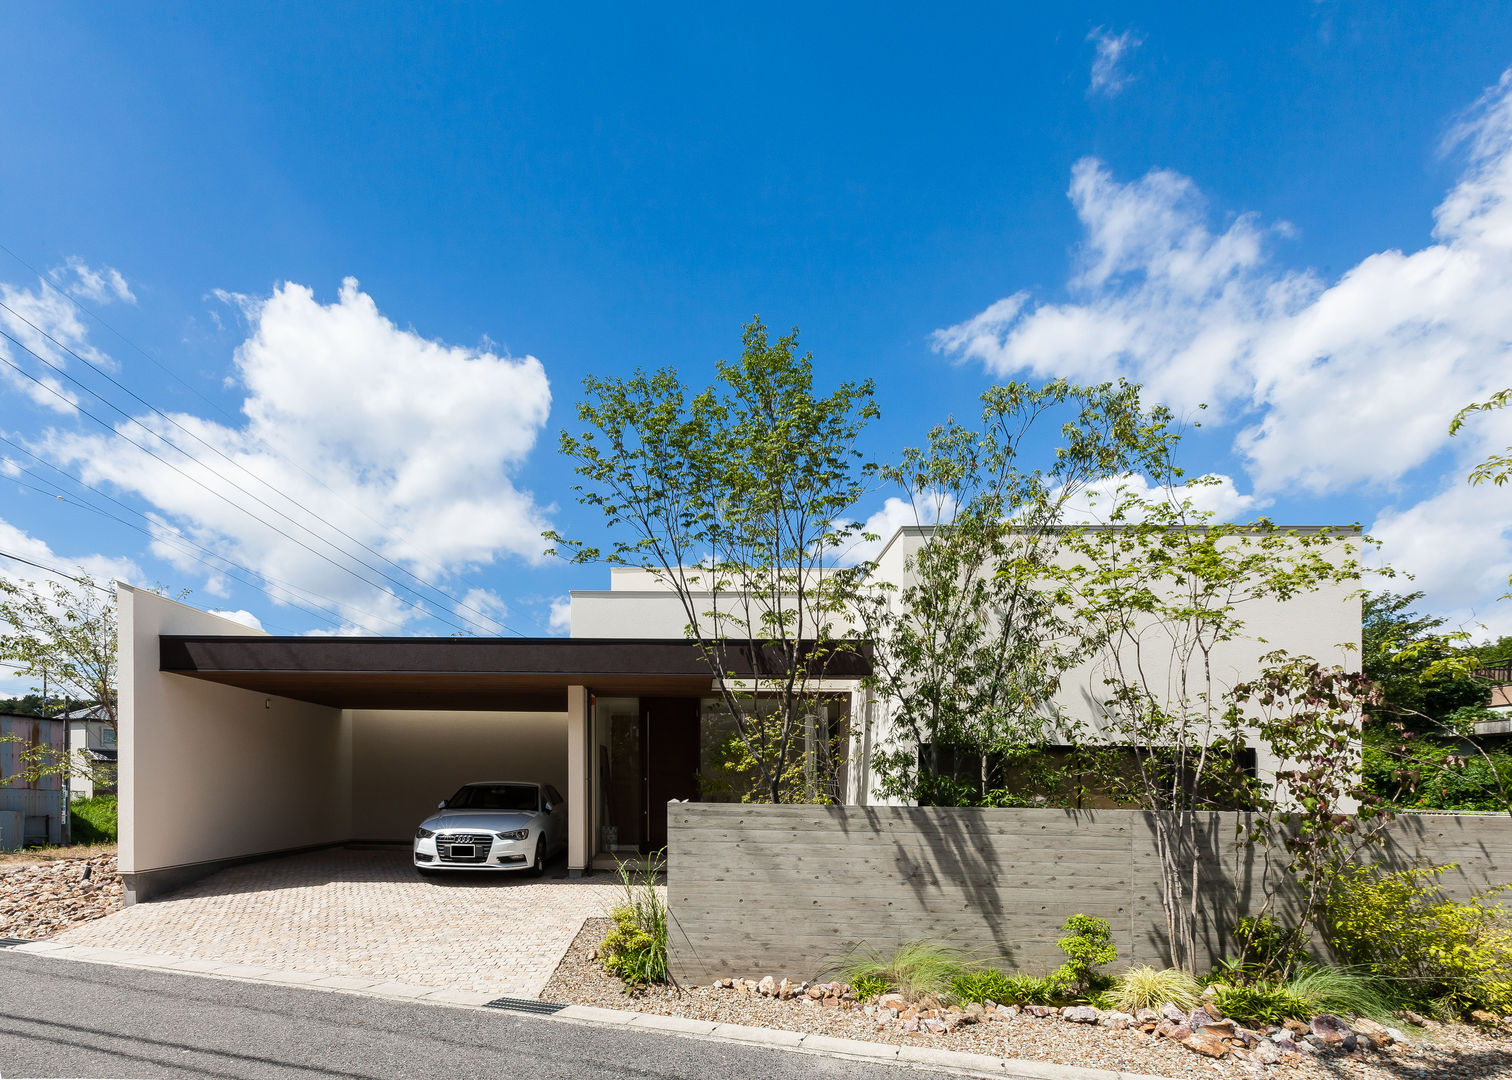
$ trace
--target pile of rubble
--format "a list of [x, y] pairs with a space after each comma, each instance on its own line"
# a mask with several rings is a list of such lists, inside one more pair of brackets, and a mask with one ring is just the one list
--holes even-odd
[[81, 859], [60, 859], [0, 866], [0, 937], [41, 939], [112, 913], [121, 907], [122, 888], [115, 855], [108, 853]]
[[732, 991], [815, 1007], [857, 1011], [876, 1021], [879, 1030], [892, 1025], [902, 1032], [944, 1034], [969, 1025], [1012, 1022], [1025, 1019], [1103, 1026], [1114, 1030], [1137, 1030], [1171, 1041], [1205, 1057], [1276, 1065], [1288, 1055], [1313, 1055], [1329, 1051], [1351, 1053], [1387, 1048], [1405, 1040], [1402, 1032], [1362, 1018], [1348, 1022], [1331, 1014], [1320, 1014], [1307, 1023], [1294, 1020], [1254, 1030], [1220, 1014], [1210, 997], [1198, 1008], [1187, 1012], [1171, 1005], [1129, 1013], [1079, 1005], [1065, 1007], [1001, 1005], [991, 1002], [947, 1006], [934, 1000], [910, 1001], [893, 992], [862, 1003], [850, 985], [840, 982], [807, 983], [767, 976], [761, 979], [720, 979], [710, 989]]

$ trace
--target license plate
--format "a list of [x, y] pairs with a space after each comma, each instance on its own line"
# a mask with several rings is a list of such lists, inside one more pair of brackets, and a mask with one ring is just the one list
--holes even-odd
[[471, 858], [475, 857], [475, 845], [457, 845], [455, 844], [450, 847], [450, 856], [455, 859], [460, 858]]

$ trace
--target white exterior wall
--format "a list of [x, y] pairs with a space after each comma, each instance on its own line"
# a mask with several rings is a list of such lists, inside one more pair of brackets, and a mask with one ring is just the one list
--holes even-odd
[[510, 780], [550, 783], [565, 795], [568, 790], [566, 713], [393, 710], [348, 710], [352, 735], [352, 790], [351, 837], [363, 840], [395, 841], [412, 839], [416, 826], [466, 782]]
[[[1329, 585], [1286, 601], [1256, 601], [1239, 609], [1246, 628], [1243, 637], [1219, 646], [1214, 653], [1214, 674], [1218, 692], [1259, 673], [1261, 656], [1280, 649], [1359, 671], [1361, 604], [1356, 583]], [[675, 594], [647, 570], [613, 568], [610, 590], [572, 592], [572, 637], [683, 637], [686, 620]], [[891, 736], [886, 702], [859, 691], [852, 700], [852, 716], [870, 715], [871, 725], [852, 723], [850, 787], [853, 801], [864, 804], [889, 803], [874, 790], [870, 762], [873, 751]], [[1100, 702], [1107, 697], [1103, 671], [1091, 660], [1066, 674], [1055, 704], [1074, 718], [1095, 726]], [[934, 530], [927, 527], [903, 527], [889, 539], [877, 558], [874, 579], [902, 588], [909, 579], [907, 565]], [[1277, 764], [1257, 745], [1259, 770], [1273, 772]], [[1358, 544], [1358, 537], [1341, 532], [1339, 543]]]
[[350, 727], [338, 710], [160, 671], [159, 634], [245, 636], [248, 627], [118, 583], [120, 706], [119, 722], [120, 870], [130, 874], [344, 840], [351, 832]]

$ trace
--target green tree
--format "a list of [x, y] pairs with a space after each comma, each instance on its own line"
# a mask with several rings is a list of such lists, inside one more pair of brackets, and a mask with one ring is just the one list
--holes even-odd
[[[873, 764], [884, 794], [935, 803], [1023, 798], [1004, 789], [1010, 772], [1018, 776], [1047, 760], [1042, 749], [1063, 727], [1052, 702], [1064, 673], [1080, 659], [1053, 562], [1068, 511], [1091, 485], [1162, 461], [1174, 439], [1165, 410], [1142, 411], [1137, 387], [1122, 382], [1083, 388], [1058, 380], [1037, 387], [1020, 382], [996, 387], [983, 394], [980, 429], [950, 421], [930, 431], [926, 446], [907, 450], [882, 475], [904, 493], [917, 525], [931, 526], [905, 558], [903, 585], [873, 584], [857, 599], [861, 622], [875, 647], [872, 684], [887, 708], [889, 737], [876, 751]], [[1060, 444], [1039, 452], [1038, 441], [1060, 419]], [[1035, 786], [1053, 791], [1060, 779], [1053, 768]], [[975, 775], [957, 773], [964, 763]]]
[[[1099, 712], [1083, 737], [1106, 746], [1102, 782], [1120, 801], [1158, 812], [1150, 816], [1162, 874], [1161, 897], [1173, 964], [1190, 973], [1196, 968], [1202, 878], [1208, 871], [1202, 855], [1207, 812], [1262, 798], [1266, 793], [1247, 781], [1239, 763], [1253, 738], [1235, 685], [1227, 684], [1220, 651], [1230, 642], [1248, 638], [1246, 616], [1257, 605], [1285, 601], [1330, 584], [1353, 582], [1360, 576], [1353, 535], [1326, 530], [1284, 530], [1263, 519], [1250, 524], [1223, 523], [1195, 507], [1190, 488], [1201, 480], [1150, 500], [1120, 488], [1106, 525], [1066, 532], [1067, 585], [1077, 619], [1095, 650], [1092, 678], [1101, 684]], [[1172, 469], [1154, 474], [1158, 484], [1172, 479]]]
[[106, 721], [113, 730], [117, 725], [117, 637], [115, 593], [81, 572], [78, 577], [62, 580], [50, 579], [42, 583], [0, 579], [0, 659], [19, 665], [23, 674], [40, 683], [47, 680], [50, 698], [62, 698], [78, 704], [100, 704]]
[[[1500, 488], [1512, 480], [1512, 446], [1508, 446], [1505, 450], [1491, 453], [1486, 459], [1475, 466], [1468, 477], [1469, 483], [1475, 485], [1489, 483]], [[1491, 395], [1487, 400], [1470, 404], [1456, 414], [1449, 427], [1449, 433], [1452, 437], [1458, 434], [1474, 414], [1497, 411], [1512, 405], [1512, 388], [1506, 388]], [[1512, 599], [1512, 592], [1503, 595], [1501, 599]], [[1512, 585], [1512, 576], [1508, 576], [1509, 585]]]
[[587, 377], [577, 412], [582, 431], [561, 433], [560, 450], [575, 463], [579, 501], [602, 512], [611, 537], [603, 548], [547, 532], [548, 541], [575, 561], [648, 568], [680, 601], [688, 635], [706, 662], [758, 786], [751, 795], [775, 802], [823, 798], [833, 794], [833, 779], [815, 771], [835, 761], [815, 748], [816, 718], [825, 712], [823, 681], [834, 657], [849, 647], [847, 615], [858, 572], [840, 565], [841, 548], [860, 526], [845, 519], [874, 474], [858, 448], [859, 436], [877, 414], [871, 381], [843, 383], [826, 396], [815, 391], [813, 357], [799, 353], [797, 331], [773, 341], [757, 318], [744, 328], [743, 353], [737, 362], [718, 361], [714, 385], [694, 391], [670, 367], [625, 378]]

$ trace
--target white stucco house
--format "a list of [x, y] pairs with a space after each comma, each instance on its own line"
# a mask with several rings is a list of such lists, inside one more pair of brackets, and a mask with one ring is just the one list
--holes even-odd
[[[568, 871], [577, 874], [611, 864], [615, 853], [665, 844], [668, 800], [725, 798], [710, 776], [711, 750], [724, 723], [708, 665], [684, 635], [686, 619], [675, 595], [648, 570], [612, 569], [607, 589], [572, 592], [569, 638], [423, 638], [273, 637], [142, 590], [120, 585], [120, 863], [129, 902], [145, 899], [237, 861], [351, 841], [405, 841], [434, 804], [465, 782], [483, 779], [540, 780], [565, 792], [570, 813]], [[1215, 661], [1235, 682], [1256, 672], [1260, 656], [1279, 648], [1358, 668], [1361, 602], [1353, 589], [1339, 585], [1254, 609], [1251, 637], [1222, 646]], [[845, 759], [838, 799], [858, 805], [879, 801], [869, 749], [887, 734], [887, 707], [863, 686], [872, 668], [865, 642], [824, 671], [824, 725], [843, 734]], [[903, 582], [910, 553], [928, 540], [929, 530], [904, 528], [888, 539], [875, 572]], [[1089, 670], [1065, 682], [1063, 708], [1088, 708]], [[731, 653], [735, 672], [755, 673], [763, 658], [747, 645]]]

